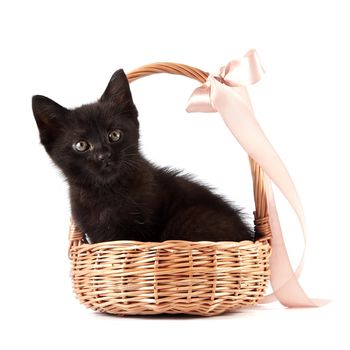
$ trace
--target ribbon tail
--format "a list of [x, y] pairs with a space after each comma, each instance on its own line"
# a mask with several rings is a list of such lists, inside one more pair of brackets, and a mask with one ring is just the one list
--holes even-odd
[[298, 279], [303, 267], [304, 262], [305, 248], [301, 260], [296, 272], [293, 271], [288, 255], [282, 232], [276, 205], [275, 203], [273, 191], [269, 177], [265, 173], [265, 183], [270, 225], [273, 233], [272, 240], [272, 254], [270, 259], [271, 273], [271, 283], [274, 293], [274, 295], [265, 296], [262, 302], [265, 303], [278, 299], [281, 304], [288, 307], [319, 307], [328, 303], [328, 300], [314, 299], [309, 298], [299, 283]]
[[293, 272], [284, 242], [272, 191], [270, 180], [277, 186], [293, 208], [299, 220], [304, 236], [304, 241], [306, 244], [306, 233], [304, 215], [300, 200], [294, 185], [283, 163], [264, 134], [254, 115], [248, 93], [245, 87], [229, 87], [217, 81], [212, 77], [210, 80], [212, 105], [220, 114], [229, 129], [243, 148], [262, 168], [267, 175], [267, 192], [269, 215], [272, 232], [271, 282], [275, 295], [282, 304], [289, 307], [308, 306], [322, 306], [327, 301], [321, 302], [310, 299], [303, 290], [298, 281], [298, 277], [301, 272], [303, 264], [303, 257], [296, 272]]

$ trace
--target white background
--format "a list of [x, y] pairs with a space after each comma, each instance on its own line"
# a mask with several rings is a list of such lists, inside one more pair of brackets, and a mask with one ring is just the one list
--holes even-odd
[[[0, 5], [0, 97], [1, 204], [0, 349], [110, 349], [114, 348], [147, 349], [243, 349], [350, 348], [346, 325], [349, 312], [349, 154], [349, 43], [350, 21], [346, 1], [189, 1], [183, 2], [149, 1], [2, 1]], [[307, 218], [309, 235], [306, 265], [301, 281], [309, 295], [332, 299], [332, 303], [320, 309], [286, 309], [278, 304], [259, 307], [213, 318], [173, 317], [134, 317], [120, 318], [96, 314], [80, 305], [72, 294], [67, 255], [67, 237], [69, 210], [66, 185], [40, 145], [31, 107], [31, 95], [44, 94], [69, 108], [98, 99], [112, 73], [122, 66], [126, 72], [143, 64], [159, 61], [183, 62], [213, 72], [230, 60], [241, 56], [250, 48], [256, 48], [267, 73], [262, 81], [250, 89], [258, 120], [289, 169], [302, 199]], [[219, 191], [251, 212], [253, 208], [251, 185], [246, 157], [217, 115], [187, 115], [184, 110], [187, 100], [197, 83], [184, 78], [163, 75], [150, 77], [134, 83], [132, 89], [139, 111], [145, 155], [159, 164], [183, 168], [216, 187]], [[280, 213], [294, 267], [301, 255], [301, 232], [288, 207], [280, 198]]]

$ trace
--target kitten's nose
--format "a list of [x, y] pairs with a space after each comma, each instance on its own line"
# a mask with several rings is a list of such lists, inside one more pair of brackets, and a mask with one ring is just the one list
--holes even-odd
[[102, 162], [109, 161], [111, 158], [111, 152], [101, 152], [97, 154], [96, 157], [97, 160]]

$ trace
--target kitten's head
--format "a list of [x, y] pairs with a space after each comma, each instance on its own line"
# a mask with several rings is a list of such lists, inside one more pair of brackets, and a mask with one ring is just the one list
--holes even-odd
[[118, 70], [113, 75], [103, 95], [97, 102], [85, 105], [75, 109], [66, 109], [49, 98], [37, 95], [33, 97], [32, 102], [33, 113], [40, 133], [40, 139], [48, 154], [69, 180], [76, 183], [97, 184], [106, 184], [114, 181], [132, 166], [134, 157], [138, 154], [139, 126], [137, 118], [137, 110], [133, 102], [128, 81], [123, 70]]

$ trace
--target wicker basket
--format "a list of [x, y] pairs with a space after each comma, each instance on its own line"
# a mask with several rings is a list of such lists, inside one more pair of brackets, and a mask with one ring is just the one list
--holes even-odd
[[[271, 232], [267, 215], [267, 207], [263, 171], [255, 161], [250, 159], [253, 181], [255, 207], [255, 229], [263, 236], [259, 241], [225, 242], [199, 242], [177, 241], [153, 242], [121, 241], [107, 242], [95, 244], [84, 244], [82, 240], [83, 234], [76, 229], [73, 221], [70, 230], [70, 239], [69, 255], [71, 259], [71, 275], [75, 292], [81, 303], [97, 311], [120, 315], [151, 314], [167, 313], [172, 314], [181, 313], [208, 316], [215, 315], [244, 306], [255, 304], [262, 298], [270, 276], [269, 261], [271, 253], [270, 241]], [[183, 75], [203, 83], [207, 80], [208, 74], [198, 69], [183, 64], [165, 63], [157, 63], [138, 68], [127, 75], [130, 82], [147, 75], [158, 73], [166, 73]]]

